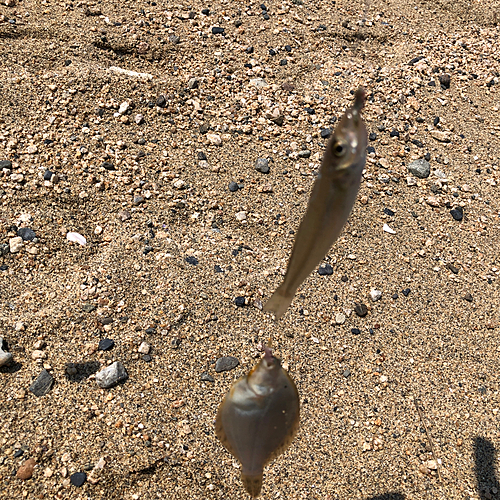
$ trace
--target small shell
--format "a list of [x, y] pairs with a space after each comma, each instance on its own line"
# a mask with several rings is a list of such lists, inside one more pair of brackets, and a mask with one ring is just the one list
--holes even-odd
[[68, 240], [74, 242], [78, 243], [83, 246], [87, 244], [86, 238], [78, 233], [74, 232], [68, 232], [66, 236]]
[[216, 434], [227, 450], [242, 463], [242, 481], [249, 494], [253, 497], [257, 497], [261, 491], [263, 469], [266, 464], [281, 454], [291, 443], [299, 426], [299, 397], [295, 384], [281, 365], [279, 360], [272, 356], [270, 348], [266, 348], [264, 358], [245, 376], [235, 382], [220, 405], [216, 421]]

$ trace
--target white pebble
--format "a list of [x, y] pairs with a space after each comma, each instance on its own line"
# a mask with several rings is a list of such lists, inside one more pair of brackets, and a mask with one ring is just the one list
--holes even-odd
[[370, 292], [371, 299], [374, 301], [376, 301], [380, 299], [382, 295], [382, 292], [378, 290], [374, 289], [373, 288]]
[[391, 227], [386, 224], [384, 224], [383, 227], [383, 231], [384, 231], [391, 234], [396, 234], [396, 233]]
[[245, 211], [237, 212], [235, 216], [237, 220], [242, 221], [246, 220], [246, 217], [247, 215]]
[[23, 242], [22, 237], [14, 237], [9, 240], [9, 244], [10, 252], [12, 253], [16, 253], [20, 251], [23, 246]]
[[83, 246], [86, 245], [86, 238], [78, 233], [74, 232], [68, 232], [66, 236], [68, 240], [74, 242], [78, 243]]

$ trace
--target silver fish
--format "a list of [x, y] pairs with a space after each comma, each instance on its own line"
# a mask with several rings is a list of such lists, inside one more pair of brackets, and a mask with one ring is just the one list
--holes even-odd
[[366, 158], [367, 132], [360, 114], [365, 98], [365, 90], [361, 88], [356, 92], [354, 104], [345, 113], [339, 122], [327, 146], [316, 182], [313, 187], [307, 210], [298, 230], [284, 281], [265, 305], [263, 310], [274, 312], [277, 320], [282, 316], [290, 304], [299, 286], [324, 257], [340, 233], [352, 209], [359, 187]]
[[266, 346], [264, 358], [245, 376], [236, 381], [226, 395], [219, 408], [216, 420], [216, 434], [227, 450], [240, 461], [242, 468], [241, 478], [246, 489], [253, 498], [260, 494], [264, 466], [283, 452], [291, 443], [297, 431], [299, 423], [299, 397], [295, 384], [286, 371], [281, 367], [280, 360], [274, 357], [270, 348]]

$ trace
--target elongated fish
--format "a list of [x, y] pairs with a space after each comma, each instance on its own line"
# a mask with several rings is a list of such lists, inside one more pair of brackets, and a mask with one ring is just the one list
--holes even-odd
[[246, 489], [253, 498], [260, 494], [264, 466], [283, 452], [292, 442], [299, 425], [299, 398], [296, 386], [285, 370], [281, 367], [280, 360], [274, 357], [270, 348], [266, 346], [264, 358], [245, 376], [236, 381], [226, 395], [219, 408], [216, 420], [216, 434], [227, 450], [240, 461], [242, 468], [241, 478]]
[[264, 310], [274, 312], [277, 320], [282, 316], [290, 304], [299, 286], [324, 257], [340, 233], [352, 209], [359, 187], [366, 158], [367, 132], [360, 114], [365, 98], [365, 91], [361, 88], [356, 92], [353, 106], [347, 110], [339, 122], [327, 146], [319, 173], [313, 188], [306, 213], [298, 229], [284, 281], [265, 305]]

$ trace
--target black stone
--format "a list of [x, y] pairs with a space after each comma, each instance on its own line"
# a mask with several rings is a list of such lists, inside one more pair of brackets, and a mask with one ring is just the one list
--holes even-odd
[[316, 113], [314, 109], [312, 108], [306, 107], [305, 110], [309, 115], [314, 115]]
[[269, 52], [270, 56], [274, 56], [276, 55], [276, 51], [274, 49], [270, 49]]
[[239, 296], [235, 298], [234, 301], [236, 305], [236, 306], [241, 307], [245, 306], [245, 297], [241, 296]]
[[45, 180], [49, 182], [53, 174], [50, 170], [46, 170], [44, 173], [43, 178]]
[[368, 310], [366, 305], [361, 303], [355, 303], [355, 309], [354, 309], [356, 313], [359, 317], [363, 317], [367, 315], [368, 311]]
[[105, 338], [100, 341], [98, 345], [98, 349], [103, 351], [110, 350], [115, 344], [114, 340]]
[[270, 16], [266, 13], [268, 12], [264, 12], [263, 14], [263, 18], [266, 20], [269, 20], [270, 18]]
[[142, 356], [143, 361], [148, 362], [149, 362], [153, 359], [152, 358], [149, 354], [146, 354]]
[[375, 141], [377, 138], [377, 134], [373, 132], [369, 134], [369, 140], [371, 141]]
[[203, 372], [200, 376], [200, 380], [203, 381], [212, 382], [212, 384], [215, 380], [211, 375], [206, 372]]
[[374, 153], [376, 152], [374, 147], [370, 146], [368, 146], [366, 150], [368, 154], [370, 153]]
[[283, 59], [281, 60], [280, 61], [280, 66], [284, 66], [288, 64], [288, 63], [287, 59]]
[[239, 188], [237, 183], [233, 181], [231, 183], [230, 181], [228, 188], [230, 192], [234, 192], [238, 191]]
[[230, 356], [226, 356], [228, 357], [222, 357], [220, 358], [216, 361], [215, 370], [218, 373], [231, 370], [235, 368], [239, 365], [239, 361], [236, 357]]
[[387, 208], [384, 208], [384, 214], [391, 216], [394, 216], [395, 214], [396, 213], [391, 210]]
[[415, 64], [424, 58], [424, 56], [418, 56], [410, 60], [408, 64], [410, 65], [414, 65]]
[[12, 162], [9, 160], [0, 160], [0, 168], [3, 169], [3, 168], [8, 169], [12, 169]]
[[390, 133], [390, 137], [399, 137], [400, 135], [399, 131], [395, 129], [393, 129]]
[[435, 117], [433, 121], [433, 125], [436, 126], [438, 125], [440, 121], [440, 117]]
[[451, 273], [457, 274], [459, 273], [459, 269], [451, 264], [452, 263], [448, 263], [446, 267], [451, 271], [453, 272]]
[[37, 378], [32, 384], [29, 388], [30, 392], [32, 392], [35, 396], [40, 397], [46, 395], [50, 390], [54, 382], [54, 378], [48, 371], [44, 369]]
[[171, 347], [175, 349], [177, 349], [180, 345], [182, 340], [176, 337], [171, 340]]
[[214, 267], [214, 271], [217, 273], [222, 273], [224, 272], [222, 268], [218, 265], [215, 265]]
[[70, 477], [70, 481], [73, 486], [80, 487], [86, 482], [87, 478], [87, 477], [86, 473], [82, 472], [74, 472]]
[[285, 45], [285, 47], [284, 47], [287, 52], [291, 52], [292, 51], [292, 47], [289, 45]]
[[392, 296], [392, 297], [394, 300], [398, 299], [399, 296], [398, 293], [394, 293]]
[[21, 457], [24, 453], [25, 452], [21, 449], [19, 449], [14, 452], [14, 458], [18, 458]]
[[342, 283], [343, 282], [347, 282], [348, 281], [348, 277], [345, 275], [344, 274], [341, 278]]
[[161, 95], [157, 97], [156, 102], [156, 106], [160, 107], [162, 108], [166, 106], [166, 100], [164, 96], [162, 95]]
[[347, 378], [351, 375], [351, 373], [350, 369], [346, 369], [343, 373], [343, 375], [346, 379]]
[[94, 311], [96, 308], [96, 306], [92, 304], [83, 304], [81, 307], [83, 311], [88, 313]]
[[332, 131], [330, 128], [320, 129], [320, 134], [321, 138], [325, 139], [330, 137], [332, 133]]
[[409, 297], [408, 296], [411, 290], [409, 289], [411, 288], [406, 288], [408, 289], [404, 289], [402, 292], [405, 297]]
[[102, 165], [100, 166], [109, 171], [114, 170], [115, 170], [115, 167], [113, 163], [106, 161], [102, 163]]
[[461, 207], [456, 207], [456, 208], [451, 210], [450, 213], [455, 220], [457, 221], [461, 221], [463, 218], [463, 208]]
[[193, 256], [189, 256], [185, 258], [185, 260], [186, 262], [192, 265], [198, 265], [199, 262], [197, 258]]
[[145, 330], [145, 333], [149, 335], [153, 335], [156, 334], [156, 328], [152, 327], [150, 327]]
[[207, 17], [210, 13], [210, 10], [207, 8], [203, 9], [202, 8], [201, 12], [203, 15], [207, 15]]
[[252, 54], [254, 51], [254, 47], [252, 46], [250, 46], [246, 48], [245, 51], [248, 54]]
[[32, 229], [25, 227], [18, 229], [17, 234], [18, 236], [22, 237], [23, 241], [32, 241], [36, 238], [36, 234], [35, 233]]
[[212, 30], [212, 34], [217, 35], [217, 34], [221, 34], [221, 35], [225, 33], [225, 32], [224, 28], [220, 27], [213, 27]]
[[320, 276], [331, 275], [333, 274], [333, 269], [331, 265], [329, 264], [325, 264], [324, 266], [320, 266], [318, 269], [318, 273]]
[[469, 302], [472, 302], [473, 300], [473, 298], [471, 294], [470, 293], [466, 293], [464, 297], [465, 300]]
[[423, 143], [420, 140], [416, 139], [412, 139], [411, 142], [418, 147], [421, 148], [423, 147]]
[[439, 76], [439, 81], [443, 89], [449, 89], [450, 87], [451, 82], [451, 78], [449, 74], [443, 74]]
[[104, 325], [108, 325], [112, 323], [113, 321], [113, 319], [109, 317], [103, 317], [98, 319], [101, 324]]
[[206, 161], [207, 159], [207, 157], [205, 153], [203, 152], [198, 152], [198, 160], [202, 161]]
[[352, 328], [351, 331], [352, 334], [355, 335], [359, 335], [361, 333], [360, 329], [356, 328]]

